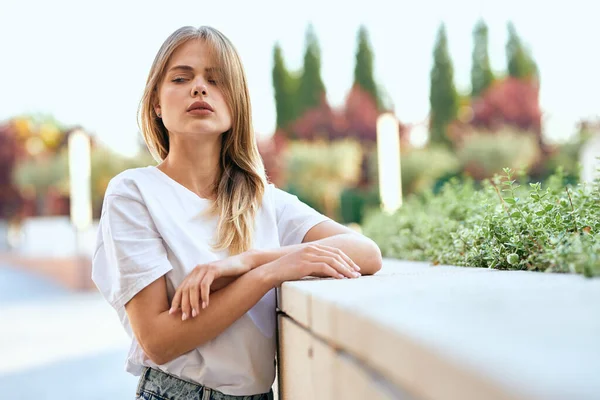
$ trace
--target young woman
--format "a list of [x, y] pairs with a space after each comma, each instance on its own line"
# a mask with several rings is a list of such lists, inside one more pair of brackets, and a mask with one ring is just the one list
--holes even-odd
[[93, 280], [107, 301], [117, 312], [132, 341], [125, 369], [140, 378], [137, 399], [270, 399], [275, 373], [275, 288], [283, 282], [310, 276], [353, 279], [363, 274], [373, 274], [381, 268], [381, 254], [374, 242], [323, 216], [291, 195], [267, 182], [252, 128], [250, 100], [244, 69], [235, 48], [223, 34], [211, 27], [183, 27], [171, 34], [160, 48], [151, 68], [140, 107], [139, 118], [145, 140], [159, 165], [126, 170], [113, 178], [106, 191], [93, 263]]

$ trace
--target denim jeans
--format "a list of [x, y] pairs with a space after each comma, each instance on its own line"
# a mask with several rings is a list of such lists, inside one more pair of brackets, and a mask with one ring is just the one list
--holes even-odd
[[136, 400], [219, 400], [273, 400], [273, 394], [272, 390], [268, 393], [245, 396], [240, 396], [228, 395], [216, 390], [208, 388], [198, 384], [192, 383], [158, 370], [150, 368], [145, 368], [140, 378], [136, 394]]

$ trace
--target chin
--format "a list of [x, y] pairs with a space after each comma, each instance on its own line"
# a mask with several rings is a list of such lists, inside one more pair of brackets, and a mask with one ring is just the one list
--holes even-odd
[[182, 131], [187, 133], [186, 134], [194, 136], [200, 135], [203, 136], [211, 136], [220, 135], [223, 131], [217, 127], [216, 127], [211, 124], [190, 124], [193, 126], [189, 126]]

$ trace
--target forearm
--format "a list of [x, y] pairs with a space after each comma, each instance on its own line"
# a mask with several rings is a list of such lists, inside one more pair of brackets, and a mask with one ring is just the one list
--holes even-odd
[[341, 250], [353, 261], [360, 267], [362, 275], [372, 275], [381, 269], [382, 263], [382, 257], [379, 247], [370, 239], [363, 235], [352, 233], [344, 233], [318, 240], [295, 245], [285, 246], [274, 249], [254, 251], [252, 255], [252, 267], [255, 268], [259, 266], [270, 262], [310, 244], [319, 244], [337, 248]]
[[[360, 267], [360, 271], [362, 275], [370, 275], [374, 274], [382, 268], [382, 256], [379, 247], [370, 239], [363, 235], [352, 233], [344, 233], [313, 241], [299, 244], [280, 247], [272, 249], [260, 250], [255, 249], [247, 251], [244, 255], [248, 258], [248, 268], [246, 272], [278, 259], [311, 244], [320, 244], [340, 249], [355, 263]], [[229, 285], [241, 275], [236, 276], [219, 277], [211, 286], [211, 293], [218, 291]]]
[[254, 306], [273, 286], [269, 279], [261, 269], [254, 269], [238, 278], [226, 287], [211, 295], [210, 306], [205, 309], [201, 309], [196, 317], [182, 321], [180, 312], [171, 316], [168, 311], [162, 312], [154, 321], [153, 344], [154, 354], [149, 356], [159, 364], [164, 364], [190, 351], [216, 337]]

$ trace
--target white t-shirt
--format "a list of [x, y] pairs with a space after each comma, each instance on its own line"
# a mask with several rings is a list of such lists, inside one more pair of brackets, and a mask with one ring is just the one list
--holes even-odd
[[[210, 200], [201, 198], [153, 166], [126, 170], [112, 179], [106, 190], [93, 261], [92, 278], [106, 300], [117, 312], [123, 326], [132, 340], [125, 368], [130, 373], [139, 377], [144, 366], [156, 368], [187, 380], [197, 382], [230, 395], [249, 395], [268, 392], [273, 384], [275, 373], [276, 329], [276, 310], [275, 289], [271, 290], [250, 310], [214, 339], [163, 365], [156, 365], [144, 353], [133, 334], [124, 307], [138, 292], [161, 276], [166, 275], [169, 303], [178, 286], [196, 265], [226, 258], [228, 251], [214, 252], [210, 246], [213, 242], [217, 224], [217, 217], [205, 217], [198, 215], [210, 205]], [[270, 249], [301, 243], [309, 229], [328, 218], [302, 202], [294, 196], [268, 183], [262, 205], [257, 214], [252, 249]]]

